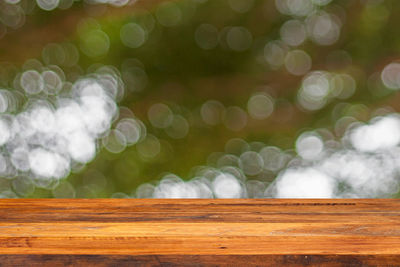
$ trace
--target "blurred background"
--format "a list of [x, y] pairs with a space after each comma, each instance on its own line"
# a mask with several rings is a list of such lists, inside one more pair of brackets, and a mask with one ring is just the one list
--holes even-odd
[[0, 0], [0, 197], [159, 198], [236, 198], [315, 197], [319, 198], [398, 197], [400, 173], [400, 118], [397, 112], [400, 104], [400, 28], [400, 2], [392, 0], [146, 0]]

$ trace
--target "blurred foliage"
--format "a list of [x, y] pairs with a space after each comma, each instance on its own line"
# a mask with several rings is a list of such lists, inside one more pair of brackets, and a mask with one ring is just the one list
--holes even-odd
[[[70, 184], [75, 188], [77, 197], [109, 197], [117, 191], [130, 195], [141, 183], [159, 180], [166, 172], [174, 173], [185, 179], [193, 176], [193, 167], [211, 162], [209, 156], [218, 151], [224, 151], [226, 142], [233, 138], [242, 138], [250, 143], [255, 141], [289, 150], [293, 148], [297, 136], [306, 129], [326, 128], [335, 133], [334, 125], [339, 119], [347, 116], [364, 121], [370, 120], [379, 108], [397, 110], [399, 98], [396, 92], [383, 86], [380, 80], [380, 73], [384, 66], [397, 58], [400, 48], [399, 20], [400, 2], [393, 0], [336, 0], [318, 8], [317, 12], [326, 12], [340, 21], [340, 34], [337, 41], [327, 45], [321, 45], [308, 38], [298, 46], [291, 48], [305, 51], [312, 58], [312, 68], [308, 71], [322, 70], [334, 73], [345, 73], [354, 78], [356, 85], [355, 93], [346, 99], [330, 98], [325, 105], [315, 110], [308, 110], [298, 104], [298, 92], [304, 75], [293, 75], [283, 66], [273, 67], [265, 60], [265, 47], [269, 42], [281, 39], [281, 27], [287, 21], [293, 19], [306, 20], [307, 16], [282, 14], [276, 7], [276, 1], [266, 0], [249, 1], [249, 7], [241, 11], [240, 1], [224, 0], [178, 0], [151, 4], [144, 1], [118, 8], [107, 5], [93, 5], [78, 0], [69, 9], [48, 11], [34, 7], [26, 15], [25, 24], [17, 29], [9, 28], [0, 41], [0, 61], [9, 63], [8, 68], [2, 68], [1, 81], [3, 87], [13, 88], [13, 75], [19, 72], [28, 59], [36, 58], [48, 65], [58, 65], [64, 71], [67, 81], [74, 82], [79, 76], [91, 73], [103, 65], [113, 66], [119, 71], [126, 86], [125, 96], [118, 105], [128, 107], [146, 126], [147, 132], [160, 140], [161, 150], [155, 157], [148, 159], [139, 156], [136, 145], [127, 147], [123, 152], [114, 154], [103, 148], [93, 161], [82, 170], [71, 175], [61, 182], [59, 189]], [[264, 92], [274, 99], [275, 107], [271, 117], [259, 120], [248, 116], [246, 126], [238, 130], [228, 129], [224, 123], [209, 125], [202, 120], [200, 112], [202, 105], [209, 100], [217, 100], [226, 107], [236, 106], [246, 111], [249, 98], [257, 92]], [[172, 139], [164, 130], [153, 126], [147, 114], [151, 106], [158, 103], [167, 104], [174, 114], [181, 114], [190, 125], [188, 134], [184, 138]], [[73, 44], [78, 51], [77, 62], [65, 63], [53, 45], [66, 43]], [[212, 25], [204, 44], [196, 40], [196, 33], [203, 24]], [[37, 188], [28, 197], [52, 197], [51, 190]], [[230, 44], [226, 36], [231, 31], [231, 27], [237, 27], [239, 39]], [[122, 30], [127, 24], [127, 37]], [[247, 31], [251, 38], [246, 41]], [[215, 27], [217, 35], [212, 34]]]

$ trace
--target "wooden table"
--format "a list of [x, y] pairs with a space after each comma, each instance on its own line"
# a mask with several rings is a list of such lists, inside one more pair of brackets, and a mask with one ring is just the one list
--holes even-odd
[[274, 199], [252, 200], [175, 200], [111, 199], [5, 199], [0, 201], [0, 266], [151, 266], [335, 266], [400, 266], [400, 200], [278, 200]]

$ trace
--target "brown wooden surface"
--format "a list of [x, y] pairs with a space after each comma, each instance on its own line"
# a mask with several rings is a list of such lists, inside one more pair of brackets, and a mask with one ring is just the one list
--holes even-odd
[[130, 199], [54, 199], [32, 200], [23, 199], [13, 200], [0, 200], [0, 266], [144, 266], [202, 266], [206, 265], [219, 266], [400, 266], [400, 200], [282, 200], [269, 199], [259, 200], [152, 200]]

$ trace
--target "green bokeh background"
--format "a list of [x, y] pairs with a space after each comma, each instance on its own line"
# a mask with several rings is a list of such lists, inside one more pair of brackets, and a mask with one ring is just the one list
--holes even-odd
[[[327, 128], [332, 131], [336, 121], [345, 116], [351, 116], [362, 121], [370, 120], [377, 108], [389, 107], [397, 111], [400, 99], [397, 92], [387, 89], [374, 79], [384, 66], [397, 59], [400, 51], [400, 2], [395, 0], [390, 1], [375, 1], [341, 0], [333, 1], [323, 9], [340, 17], [343, 23], [339, 40], [331, 46], [320, 46], [308, 40], [297, 49], [303, 49], [311, 56], [313, 63], [312, 70], [327, 70], [340, 73], [349, 73], [356, 79], [357, 90], [351, 98], [344, 100], [333, 100], [321, 109], [313, 112], [301, 110], [296, 103], [296, 95], [302, 78], [288, 73], [284, 67], [274, 70], [261, 60], [266, 42], [280, 38], [279, 32], [281, 25], [291, 17], [279, 13], [275, 7], [275, 1], [257, 0], [248, 12], [240, 13], [231, 9], [227, 0], [211, 0], [207, 1], [182, 0], [169, 2], [181, 9], [182, 18], [178, 25], [171, 27], [162, 26], [157, 20], [158, 2], [138, 1], [136, 5], [118, 8], [108, 6], [102, 7], [77, 2], [70, 9], [47, 12], [36, 8], [26, 17], [26, 23], [22, 28], [9, 32], [0, 42], [0, 61], [13, 64], [16, 73], [29, 58], [42, 59], [42, 51], [48, 44], [69, 42], [81, 49], [91, 32], [101, 29], [108, 36], [110, 45], [106, 53], [95, 56], [88, 56], [80, 49], [78, 66], [82, 74], [89, 73], [98, 64], [111, 65], [120, 70], [126, 59], [134, 58], [143, 63], [147, 75], [146, 88], [139, 92], [132, 91], [128, 85], [126, 97], [119, 104], [132, 110], [135, 115], [146, 124], [148, 133], [157, 136], [163, 145], [160, 155], [149, 161], [145, 161], [138, 156], [135, 146], [128, 147], [122, 153], [114, 154], [104, 149], [81, 172], [72, 174], [65, 179], [75, 187], [77, 197], [109, 197], [117, 191], [130, 195], [141, 183], [156, 181], [165, 173], [172, 172], [185, 179], [191, 178], [195, 166], [207, 164], [207, 158], [211, 153], [223, 151], [226, 142], [232, 138], [238, 137], [250, 142], [256, 141], [286, 149], [292, 149], [297, 136], [305, 129]], [[222, 125], [206, 126], [196, 114], [203, 103], [211, 99], [218, 100], [226, 106], [238, 106], [245, 109], [250, 95], [263, 89], [276, 99], [276, 107], [272, 117], [260, 121], [249, 119], [248, 125], [242, 130], [234, 132]], [[228, 26], [244, 26], [251, 32], [253, 39], [251, 48], [245, 51], [237, 52], [220, 45], [210, 50], [201, 49], [196, 43], [194, 35], [198, 26], [205, 23], [213, 25], [220, 30]], [[151, 126], [147, 117], [148, 108], [155, 103], [166, 103], [175, 112], [184, 116], [190, 123], [189, 133], [185, 138], [176, 140], [170, 138], [162, 131]], [[130, 48], [121, 43], [120, 30], [122, 26], [130, 22], [155, 24], [145, 43], [137, 48]], [[327, 69], [327, 61], [332, 52], [339, 50], [348, 52], [352, 61]], [[51, 191], [37, 188], [29, 197], [52, 197]], [[77, 66], [61, 66], [68, 78], [73, 81]], [[2, 87], [11, 87], [12, 74], [2, 72]], [[89, 42], [90, 50], [101, 51], [101, 43]]]

